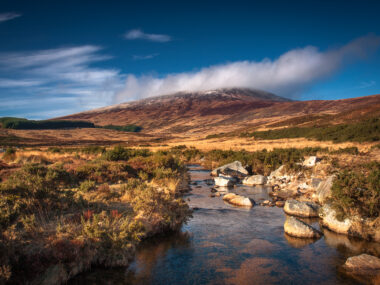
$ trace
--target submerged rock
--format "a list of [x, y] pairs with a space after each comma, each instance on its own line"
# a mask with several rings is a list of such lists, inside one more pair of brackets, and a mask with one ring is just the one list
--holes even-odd
[[285, 233], [291, 236], [301, 238], [319, 238], [322, 234], [322, 233], [306, 223], [294, 217], [290, 216], [288, 216], [284, 224], [284, 229]]
[[235, 184], [235, 180], [233, 178], [225, 176], [214, 177], [215, 186], [224, 187], [229, 187], [234, 185]]
[[248, 175], [248, 171], [242, 166], [241, 162], [237, 161], [234, 161], [234, 162], [224, 165], [213, 170], [211, 173], [212, 176], [217, 176], [221, 174], [222, 174], [239, 177], [244, 177]]
[[263, 185], [267, 182], [267, 178], [265, 176], [261, 175], [254, 175], [252, 176], [247, 177], [241, 182], [245, 185], [251, 186], [258, 185]]
[[253, 207], [254, 205], [254, 204], [249, 198], [235, 194], [236, 193], [229, 193], [223, 196], [223, 200], [229, 203], [237, 206], [248, 207]]
[[301, 217], [318, 217], [318, 213], [319, 207], [317, 204], [310, 202], [303, 202], [295, 200], [287, 200], [285, 203], [284, 208], [284, 212], [289, 215]]
[[276, 201], [275, 204], [277, 207], [284, 207], [285, 203], [284, 201]]
[[374, 256], [366, 254], [362, 254], [360, 255], [348, 258], [343, 266], [342, 266], [345, 271], [345, 273], [358, 280], [359, 281], [371, 284], [380, 284], [380, 259]]

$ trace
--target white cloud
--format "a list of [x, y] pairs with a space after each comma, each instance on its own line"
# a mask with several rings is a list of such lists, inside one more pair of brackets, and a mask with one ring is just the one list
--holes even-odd
[[[58, 112], [60, 108], [67, 108], [70, 104], [72, 107], [72, 112], [77, 111], [104, 106], [112, 103], [116, 90], [121, 90], [123, 86], [122, 81], [123, 77], [118, 69], [99, 67], [93, 65], [111, 57], [101, 54], [102, 49], [97, 46], [85, 45], [87, 46], [81, 46], [42, 50], [30, 52], [4, 53], [0, 53], [0, 88], [3, 94], [12, 94], [12, 101], [17, 101], [18, 98], [27, 96], [31, 99], [18, 101], [18, 108], [28, 107], [37, 109], [41, 106], [48, 107], [45, 103], [49, 103], [51, 109], [55, 109]], [[38, 104], [28, 105], [29, 100], [45, 104]], [[63, 106], [61, 103], [63, 97], [67, 105]]]
[[157, 53], [153, 53], [155, 54], [141, 55], [134, 55], [132, 56], [133, 60], [146, 60], [151, 59], [158, 56], [159, 54]]
[[6, 13], [0, 13], [0, 23], [3, 22], [11, 20], [21, 16], [21, 14], [10, 12]]
[[275, 60], [265, 59], [259, 62], [251, 61], [241, 61], [211, 66], [192, 72], [186, 72], [167, 75], [163, 77], [157, 77], [149, 75], [145, 75], [138, 77], [132, 74], [127, 75], [125, 87], [115, 98], [115, 103], [183, 91], [201, 91], [220, 88], [237, 87], [260, 89], [272, 92], [278, 95], [288, 97], [295, 97], [312, 84], [330, 75], [341, 67], [345, 63], [368, 54], [378, 48], [380, 44], [380, 37], [369, 35], [355, 40], [340, 48], [323, 52], [312, 46], [292, 50], [285, 53]]
[[124, 35], [125, 38], [129, 40], [145, 40], [157, 42], [167, 42], [171, 41], [171, 37], [169, 35], [159, 34], [151, 34], [145, 33], [140, 29], [134, 29], [132, 30], [131, 30]]
[[372, 80], [370, 81], [364, 81], [359, 84], [359, 86], [357, 86], [357, 89], [363, 89], [375, 86], [376, 85], [376, 81]]

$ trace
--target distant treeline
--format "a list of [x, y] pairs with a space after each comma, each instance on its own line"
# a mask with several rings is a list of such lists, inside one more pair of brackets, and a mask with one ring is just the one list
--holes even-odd
[[127, 132], [140, 132], [142, 128], [139, 126], [132, 124], [128, 125], [122, 126], [111, 125], [107, 125], [100, 127], [102, 128], [115, 130]]
[[138, 126], [134, 125], [118, 126], [109, 125], [105, 126], [96, 126], [94, 123], [85, 121], [56, 120], [30, 120], [23, 118], [8, 117], [0, 118], [0, 121], [2, 128], [13, 129], [26, 130], [61, 129], [84, 128], [101, 128], [112, 129], [120, 131], [129, 132], [139, 132], [142, 128]]
[[298, 138], [303, 137], [323, 141], [346, 142], [344, 141], [363, 142], [371, 142], [380, 140], [380, 118], [373, 118], [354, 124], [344, 124], [321, 127], [295, 127], [272, 130], [264, 131], [257, 131], [250, 133], [242, 133], [241, 137], [254, 137], [258, 139], [267, 139], [269, 140], [285, 138]]

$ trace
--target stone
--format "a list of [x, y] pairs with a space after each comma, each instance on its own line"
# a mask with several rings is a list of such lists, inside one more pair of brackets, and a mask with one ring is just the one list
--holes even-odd
[[245, 185], [251, 186], [258, 185], [262, 185], [266, 184], [267, 180], [267, 178], [265, 176], [261, 175], [252, 175], [254, 176], [250, 176], [243, 179], [242, 183]]
[[322, 181], [323, 181], [322, 179], [313, 177], [311, 180], [311, 185], [313, 188], [317, 188]]
[[218, 191], [216, 194], [215, 192], [215, 197], [220, 197], [221, 195]]
[[284, 201], [276, 201], [275, 204], [277, 207], [284, 207], [285, 203]]
[[246, 197], [238, 195], [234, 193], [229, 193], [223, 196], [223, 200], [231, 204], [238, 206], [249, 207], [253, 207], [254, 205], [250, 199]]
[[322, 181], [318, 186], [316, 190], [316, 196], [319, 203], [323, 205], [331, 196], [332, 194], [331, 190], [334, 178], [334, 176], [329, 176], [326, 180]]
[[269, 177], [271, 178], [269, 179], [281, 179], [284, 175], [285, 166], [283, 165], [281, 166], [277, 169], [271, 172]]
[[284, 229], [285, 233], [291, 236], [301, 238], [318, 238], [322, 236], [322, 233], [306, 223], [294, 217], [290, 216], [288, 216], [284, 224]]
[[319, 217], [318, 213], [319, 207], [317, 204], [310, 202], [303, 202], [291, 199], [286, 201], [284, 207], [284, 212], [289, 215], [301, 217]]
[[345, 273], [353, 277], [359, 281], [364, 283], [371, 284], [379, 284], [380, 280], [380, 259], [374, 256], [366, 254], [361, 254], [361, 255], [350, 257], [346, 260], [345, 264], [341, 267], [345, 270]]
[[318, 160], [319, 159], [315, 156], [311, 156], [307, 158], [306, 158], [303, 163], [303, 166], [307, 167], [311, 167], [315, 166], [315, 165]]
[[237, 161], [234, 161], [234, 162], [224, 165], [213, 170], [211, 173], [212, 176], [217, 176], [221, 174], [229, 175], [239, 177], [244, 177], [248, 175], [248, 171], [242, 166], [241, 162]]
[[219, 176], [214, 178], [215, 185], [221, 187], [229, 187], [234, 185], [235, 184], [235, 180], [233, 178], [225, 176]]
[[325, 227], [337, 233], [344, 234], [348, 234], [349, 230], [351, 226], [352, 222], [351, 220], [347, 218], [342, 221], [339, 221], [336, 217], [336, 211], [328, 204], [327, 204], [322, 207], [320, 215], [321, 219], [321, 224]]

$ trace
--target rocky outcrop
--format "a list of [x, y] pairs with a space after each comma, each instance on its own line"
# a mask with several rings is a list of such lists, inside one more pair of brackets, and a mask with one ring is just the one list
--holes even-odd
[[277, 169], [271, 172], [268, 178], [271, 180], [277, 179], [281, 179], [285, 174], [285, 166], [283, 165], [281, 166]]
[[318, 217], [319, 206], [317, 204], [310, 202], [303, 202], [295, 200], [286, 200], [284, 208], [284, 212], [289, 215], [301, 217]]
[[380, 243], [380, 218], [372, 219], [368, 219], [357, 216], [347, 217], [343, 221], [338, 220], [336, 216], [336, 212], [330, 204], [325, 204], [321, 209], [320, 213], [321, 221], [321, 225], [337, 233], [344, 234], [351, 236], [362, 238], [368, 240], [372, 240]]
[[329, 176], [328, 178], [320, 183], [319, 184], [316, 190], [316, 198], [319, 203], [323, 205], [331, 196], [332, 193], [331, 190], [334, 178], [334, 176]]
[[380, 284], [380, 259], [374, 256], [366, 254], [362, 254], [360, 255], [348, 258], [345, 263], [342, 267], [346, 274], [356, 279], [361, 282], [369, 284]]
[[291, 236], [301, 238], [317, 238], [321, 237], [322, 233], [315, 229], [311, 226], [304, 222], [294, 217], [290, 216], [288, 216], [286, 220], [284, 225], [284, 229], [285, 233]]
[[236, 182], [234, 181], [236, 180], [231, 177], [224, 176], [214, 177], [215, 186], [224, 187], [228, 187], [233, 186]]
[[252, 202], [249, 198], [233, 193], [229, 193], [223, 196], [223, 200], [229, 203], [237, 206], [246, 207], [252, 207], [254, 206], [254, 202]]
[[344, 234], [348, 234], [350, 228], [352, 224], [351, 220], [347, 218], [341, 221], [339, 221], [336, 217], [336, 211], [328, 204], [327, 204], [322, 207], [320, 214], [321, 220], [321, 224], [325, 227], [337, 233]]
[[211, 173], [212, 176], [218, 176], [221, 174], [237, 177], [244, 177], [248, 175], [248, 171], [242, 166], [241, 162], [237, 161], [234, 161], [234, 162], [224, 165], [213, 170]]
[[254, 176], [250, 176], [243, 179], [242, 183], [245, 185], [251, 186], [258, 185], [265, 185], [267, 180], [265, 176], [261, 175], [252, 175]]

